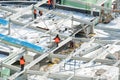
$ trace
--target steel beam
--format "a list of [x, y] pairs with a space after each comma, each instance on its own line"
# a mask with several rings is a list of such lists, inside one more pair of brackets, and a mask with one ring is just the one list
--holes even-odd
[[[50, 73], [48, 76], [48, 78], [52, 78], [53, 79], [57, 78], [58, 79], [65, 80], [71, 75], [69, 74], [56, 73]], [[74, 75], [72, 79], [73, 80], [95, 80], [97, 78], [95, 77], [90, 77], [81, 75], [77, 76], [79, 75]], [[27, 72], [28, 74], [39, 75], [45, 74], [45, 72], [37, 71], [28, 70]]]
[[87, 20], [80, 19], [73, 17], [73, 19], [71, 20], [82, 23], [83, 25], [83, 23], [89, 25], [93, 26], [93, 22], [91, 22]]
[[106, 51], [105, 49], [101, 54], [94, 58], [88, 63], [90, 63], [99, 58], [103, 58], [103, 59], [109, 54], [108, 50], [109, 52], [115, 44], [116, 45], [119, 41], [117, 41], [115, 42], [107, 48], [106, 47]]
[[1, 61], [5, 63], [7, 62], [18, 55], [19, 54], [23, 53], [24, 52], [23, 48], [20, 48], [18, 51], [11, 54], [4, 59]]
[[[87, 21], [85, 20], [72, 17], [71, 18], [72, 20], [78, 22], [86, 24], [91, 25], [93, 26], [93, 22]], [[62, 14], [59, 12], [52, 11], [51, 14], [53, 14], [61, 17], [66, 19], [67, 17], [68, 19], [69, 15]], [[47, 12], [48, 10], [43, 8], [34, 6], [34, 8], [42, 11]]]
[[[41, 32], [46, 33], [46, 30], [41, 29], [30, 25], [30, 23], [28, 24], [23, 23], [17, 20], [10, 19], [10, 23], [11, 22], [18, 25], [23, 26], [25, 26], [21, 28], [21, 29], [25, 28], [29, 26], [29, 28], [36, 30]], [[34, 19], [36, 20], [32, 21], [32, 23], [39, 20], [40, 19], [42, 19], [40, 18], [38, 19]], [[48, 11], [48, 13], [49, 13], [49, 12]], [[43, 14], [43, 16], [44, 16], [44, 15]], [[48, 31], [48, 33], [49, 33], [49, 32]]]
[[17, 0], [13, 0], [7, 1], [9, 0], [5, 1], [7, 0], [3, 0], [1, 1], [0, 2], [1, 3], [9, 3], [14, 2], [12, 3], [18, 2], [27, 3], [31, 2], [32, 3], [36, 3], [36, 1], [29, 1], [25, 0], [21, 1]]
[[71, 52], [70, 55], [69, 55], [61, 62], [57, 65], [54, 66], [43, 75], [44, 77], [45, 75], [45, 77], [49, 75], [50, 71], [51, 73], [53, 69], [55, 69], [59, 68], [59, 66], [63, 65], [65, 62], [69, 60], [74, 56], [78, 54], [89, 45], [94, 41], [94, 38], [92, 38], [91, 41], [87, 42], [89, 43], [83, 43], [81, 46], [83, 47], [79, 47], [78, 50], [74, 51]]
[[[52, 73], [48, 75], [48, 77], [54, 79], [54, 78], [61, 79], [66, 79], [71, 76], [67, 74], [57, 73]], [[98, 78], [96, 77], [90, 77], [84, 76], [78, 75], [80, 76], [74, 75], [72, 78], [72, 80], [94, 80]], [[33, 75], [41, 75], [45, 74], [45, 72], [39, 71], [30, 70], [26, 70], [25, 73]], [[20, 68], [17, 67], [12, 65], [4, 64], [3, 62], [2, 66], [6, 67], [18, 72], [20, 71]], [[12, 79], [8, 79], [11, 80], [12, 80]], [[13, 80], [14, 80], [15, 79], [13, 79]]]
[[117, 44], [119, 41], [114, 42], [111, 46], [110, 46], [106, 48], [103, 52], [96, 57], [91, 60], [87, 63], [81, 67], [81, 69], [85, 67], [85, 66], [90, 64], [97, 59], [103, 59], [107, 56], [105, 55], [108, 55], [110, 50], [112, 49], [113, 45]]
[[85, 49], [82, 55], [84, 55], [96, 50], [100, 48], [102, 46], [98, 45], [94, 45], [96, 46], [93, 46], [89, 48]]
[[58, 44], [59, 47], [61, 47], [72, 40], [72, 37], [68, 37], [68, 38]]
[[12, 65], [4, 64], [6, 63], [1, 63], [2, 67], [5, 67], [15, 71], [20, 71], [20, 68]]
[[[99, 55], [91, 60], [87, 63], [81, 67], [80, 66], [81, 69], [90, 64], [97, 59], [101, 58], [101, 56], [104, 60], [104, 57], [108, 54], [110, 53], [105, 53], [110, 50], [112, 49], [110, 48], [114, 47], [112, 46], [118, 43], [120, 41], [117, 41], [115, 42], [109, 47]], [[74, 74], [73, 73], [72, 77], [69, 77], [71, 80], [72, 78]], [[99, 77], [96, 79], [99, 80]]]
[[[54, 79], [54, 78], [61, 79], [66, 79], [71, 75], [66, 74], [56, 73], [51, 73], [51, 75], [50, 73], [48, 77]], [[90, 77], [84, 76], [78, 75], [80, 76], [75, 75], [73, 78], [73, 80], [92, 80], [96, 78], [94, 77]], [[26, 70], [25, 73], [33, 75], [41, 75], [45, 74], [45, 72], [39, 71], [30, 70]], [[12, 65], [10, 65], [3, 63], [2, 66], [5, 67], [6, 67], [15, 71], [19, 72], [20, 70], [20, 68]], [[15, 80], [10, 77], [8, 79], [9, 80]]]
[[24, 73], [26, 69], [27, 71], [29, 69], [37, 63], [39, 62], [50, 55], [50, 53], [54, 53], [53, 52], [62, 46], [66, 43], [68, 43], [66, 42], [72, 39], [73, 38], [69, 38], [67, 39], [62, 42], [61, 43], [58, 47], [51, 51], [49, 51], [49, 53], [47, 52], [43, 54], [39, 57], [32, 61], [30, 64], [26, 65], [24, 70], [18, 73], [19, 72], [17, 72], [8, 78], [11, 80], [14, 80], [16, 78], [20, 75]]
[[78, 30], [73, 34], [72, 35], [72, 36], [76, 36], [74, 35], [88, 27], [90, 25], [86, 25], [83, 27], [82, 25], [82, 28]]
[[[95, 38], [94, 43], [103, 44], [112, 44], [117, 41], [119, 40], [104, 40], [96, 39]], [[86, 42], [90, 41], [90, 39], [82, 38], [71, 37], [73, 38], [73, 40], [84, 42]], [[118, 42], [117, 45], [120, 45], [120, 42]]]
[[[58, 35], [58, 33], [47, 31], [33, 26], [29, 25], [29, 28], [39, 31], [40, 31], [47, 34], [51, 34], [55, 36], [57, 33]], [[24, 26], [27, 25], [23, 23], [16, 20], [10, 20], [12, 23], [17, 24], [21, 26]], [[65, 38], [69, 37], [62, 34], [60, 34], [59, 33], [60, 37]], [[86, 40], [84, 41], [88, 41], [90, 40]], [[80, 40], [79, 37], [78, 40]], [[77, 39], [77, 38], [76, 37], [76, 39]], [[82, 39], [81, 40], [82, 42]]]
[[[71, 75], [59, 73], [50, 73], [52, 74], [48, 74], [50, 75], [47, 77], [51, 78], [55, 79], [53, 78], [62, 79], [66, 79]], [[71, 79], [76, 80], [92, 80], [96, 78], [97, 77], [93, 77], [83, 76], [79, 75], [79, 76], [76, 75]], [[42, 75], [46, 72], [36, 71], [30, 70], [26, 70], [25, 73], [33, 75]], [[2, 66], [6, 67], [15, 71], [19, 72], [20, 70], [20, 68], [12, 65], [4, 64], [3, 62]], [[13, 79], [9, 77], [8, 80], [14, 80], [14, 77]]]
[[11, 65], [12, 64], [21, 58], [25, 53], [25, 51], [18, 54], [18, 55], [11, 59], [7, 62], [4, 63]]
[[38, 7], [43, 4], [47, 2], [49, 0], [43, 0], [41, 1], [40, 1], [36, 4], [34, 5], [37, 7]]
[[[117, 61], [115, 60], [113, 60], [101, 59], [97, 59], [93, 62], [96, 62], [104, 64], [113, 64]], [[74, 60], [84, 61], [88, 62], [92, 60], [93, 58], [80, 57], [74, 56], [70, 58]], [[66, 59], [67, 57], [67, 55], [57, 54], [50, 54], [50, 56], [48, 57], [53, 58]]]
[[23, 29], [27, 27], [28, 27], [33, 23], [40, 20], [41, 18], [42, 20], [42, 17], [50, 13], [51, 11], [52, 13], [52, 10], [45, 13], [45, 14], [38, 18], [33, 20], [34, 21], [30, 22], [29, 23], [25, 25], [21, 28], [19, 29]]

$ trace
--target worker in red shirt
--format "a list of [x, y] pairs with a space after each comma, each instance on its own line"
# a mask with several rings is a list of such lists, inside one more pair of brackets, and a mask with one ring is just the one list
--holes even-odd
[[34, 16], [34, 20], [35, 19], [37, 18], [37, 10], [35, 8], [33, 12]]
[[58, 48], [58, 42], [59, 44], [60, 40], [58, 33], [54, 39], [57, 46]]
[[20, 61], [21, 71], [24, 70], [25, 60], [23, 56], [20, 58]]
[[53, 8], [53, 0], [48, 0], [48, 2], [49, 10]]

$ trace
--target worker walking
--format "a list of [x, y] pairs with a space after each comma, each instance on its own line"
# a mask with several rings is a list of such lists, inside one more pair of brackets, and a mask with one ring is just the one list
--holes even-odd
[[43, 15], [42, 11], [39, 11], [39, 15], [42, 16]]
[[25, 60], [23, 56], [20, 58], [20, 62], [21, 70], [20, 71], [24, 70]]
[[53, 8], [53, 0], [48, 0], [48, 4], [49, 10]]
[[57, 46], [58, 48], [58, 42], [59, 44], [60, 40], [58, 33], [54, 39]]
[[33, 12], [34, 16], [34, 20], [35, 19], [37, 18], [37, 10], [35, 8]]

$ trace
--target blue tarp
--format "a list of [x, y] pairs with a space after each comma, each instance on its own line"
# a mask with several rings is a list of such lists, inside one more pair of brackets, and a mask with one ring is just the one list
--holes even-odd
[[2, 18], [0, 18], [0, 24], [4, 25], [5, 27], [8, 23], [8, 21]]
[[36, 45], [22, 40], [17, 40], [19, 39], [13, 38], [11, 37], [6, 35], [0, 34], [0, 39], [13, 44], [15, 45], [19, 45], [24, 47], [29, 48], [36, 51], [41, 52], [45, 52], [43, 51], [46, 50], [41, 47]]

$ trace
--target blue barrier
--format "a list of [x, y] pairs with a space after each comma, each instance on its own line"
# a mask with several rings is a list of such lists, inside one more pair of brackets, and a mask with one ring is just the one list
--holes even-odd
[[24, 41], [16, 39], [6, 35], [0, 34], [0, 39], [13, 44], [15, 45], [19, 45], [24, 47], [29, 48], [36, 51], [40, 52], [44, 52], [44, 50], [46, 50], [41, 47], [31, 43]]
[[0, 18], [0, 24], [4, 25], [5, 27], [8, 23], [8, 21], [2, 18]]

